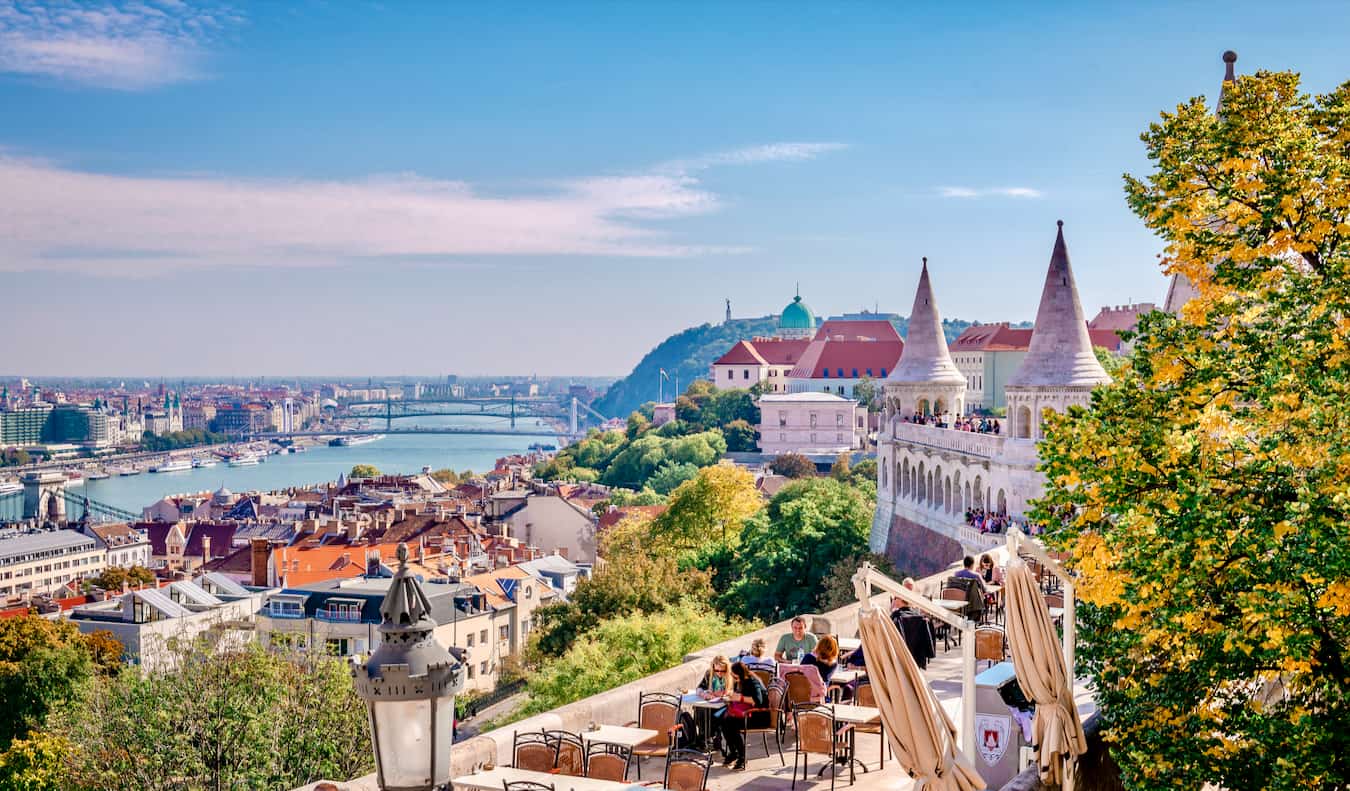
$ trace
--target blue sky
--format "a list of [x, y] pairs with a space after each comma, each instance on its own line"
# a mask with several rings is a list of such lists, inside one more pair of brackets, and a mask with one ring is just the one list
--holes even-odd
[[186, 0], [39, 4], [0, 0], [0, 374], [278, 375], [338, 372], [620, 374], [671, 331], [721, 317], [725, 297], [739, 316], [778, 312], [800, 281], [803, 297], [822, 315], [873, 307], [907, 313], [922, 256], [928, 256], [943, 315], [988, 321], [1031, 319], [1058, 218], [1062, 217], [1085, 307], [1163, 298], [1156, 243], [1123, 204], [1120, 173], [1147, 169], [1138, 135], [1159, 112], [1195, 94], [1216, 95], [1225, 48], [1239, 52], [1239, 71], [1294, 68], [1316, 92], [1350, 77], [1350, 5], [1223, 2], [1102, 4], [692, 3], [193, 2]]

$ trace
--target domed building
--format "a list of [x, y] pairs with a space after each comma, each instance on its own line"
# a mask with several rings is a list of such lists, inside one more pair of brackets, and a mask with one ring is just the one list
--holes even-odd
[[782, 310], [777, 336], [785, 338], [802, 338], [809, 339], [815, 334], [817, 326], [816, 317], [808, 305], [804, 302], [798, 293], [792, 301]]

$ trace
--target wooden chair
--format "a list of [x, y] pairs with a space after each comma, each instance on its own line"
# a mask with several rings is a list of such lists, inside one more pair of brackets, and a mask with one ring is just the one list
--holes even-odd
[[555, 791], [555, 786], [552, 784], [545, 784], [532, 781], [503, 781], [504, 791]]
[[551, 730], [544, 733], [555, 744], [555, 765], [557, 774], [577, 777], [586, 776], [587, 749], [583, 740], [576, 734], [563, 730]]
[[1057, 592], [1055, 593], [1048, 593], [1043, 595], [1044, 600], [1047, 608], [1064, 608], [1064, 596], [1062, 592]]
[[640, 693], [638, 717], [636, 721], [628, 723], [629, 727], [637, 727], [657, 731], [658, 735], [633, 747], [632, 754], [637, 760], [637, 777], [641, 779], [641, 758], [667, 756], [674, 749], [676, 737], [682, 727], [680, 723], [681, 701], [679, 696], [667, 693], [654, 693]]
[[774, 673], [772, 670], [758, 667], [750, 668], [748, 667], [751, 673], [755, 675], [767, 688], [774, 679]]
[[[775, 736], [775, 740], [780, 757], [780, 764], [786, 765], [782, 750], [782, 714], [787, 691], [786, 685], [782, 680], [773, 679], [767, 689], [767, 705], [763, 708], [752, 708], [742, 720], [742, 731], [743, 743], [748, 744], [748, 736], [752, 734], [761, 734], [766, 757], [770, 756], [767, 740], [767, 736], [771, 731]], [[757, 715], [767, 715], [767, 721], [761, 716], [762, 725], [752, 726], [751, 722]]]
[[989, 661], [990, 665], [1004, 661], [1007, 655], [1007, 647], [1006, 634], [1002, 629], [995, 627], [978, 627], [975, 632], [975, 656], [976, 662], [983, 660]]
[[547, 773], [555, 770], [557, 759], [557, 743], [542, 732], [531, 732], [521, 733], [517, 732], [513, 736], [512, 764], [515, 768]]
[[[854, 724], [854, 731], [860, 733], [877, 734], [880, 738], [880, 769], [884, 769], [884, 764], [886, 753], [891, 748], [884, 735], [884, 725], [879, 722], [875, 724]], [[855, 705], [876, 708], [876, 699], [870, 681], [863, 680], [855, 689]]]
[[712, 759], [707, 754], [692, 750], [672, 750], [668, 755], [663, 782], [665, 788], [671, 791], [705, 791], [712, 763]]
[[586, 757], [586, 777], [626, 783], [629, 767], [632, 761], [632, 751], [624, 745], [602, 742], [591, 742]]
[[782, 680], [786, 686], [786, 700], [788, 708], [793, 709], [801, 705], [808, 705], [813, 703], [813, 692], [811, 683], [804, 673], [797, 671], [786, 673]]
[[807, 766], [811, 754], [828, 756], [828, 761], [817, 773], [818, 778], [827, 768], [831, 770], [831, 791], [835, 786], [835, 780], [840, 759], [847, 761], [850, 769], [850, 783], [854, 782], [852, 741], [849, 736], [854, 726], [848, 725], [840, 727], [835, 719], [833, 709], [825, 706], [807, 705], [797, 707], [793, 713], [797, 729], [797, 739], [794, 761], [792, 788], [794, 790], [797, 777], [797, 763], [801, 761], [803, 782], [807, 781]]

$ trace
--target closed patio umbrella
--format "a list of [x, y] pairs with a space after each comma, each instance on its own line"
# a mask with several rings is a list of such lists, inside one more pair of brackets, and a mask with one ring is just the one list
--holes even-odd
[[1086, 749], [1086, 739], [1073, 697], [1072, 682], [1067, 673], [1059, 641], [1044, 599], [1031, 571], [1021, 559], [1013, 558], [1009, 564], [1004, 588], [1007, 616], [1007, 632], [1017, 680], [1023, 692], [1036, 702], [1036, 710], [1033, 726], [1033, 740], [1037, 747], [1039, 776], [1046, 785], [1062, 785], [1065, 791], [1072, 791], [1077, 759]]
[[915, 791], [975, 791], [986, 788], [986, 783], [957, 748], [957, 731], [923, 676], [895, 625], [886, 614], [875, 608], [865, 607], [859, 614], [860, 632], [870, 681], [885, 731], [900, 764], [915, 777]]

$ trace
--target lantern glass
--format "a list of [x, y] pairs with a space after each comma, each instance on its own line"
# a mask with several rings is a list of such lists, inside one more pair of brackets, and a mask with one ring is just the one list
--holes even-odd
[[379, 755], [381, 772], [385, 787], [403, 789], [431, 788], [431, 718], [432, 702], [428, 700], [408, 700], [404, 701], [377, 701], [373, 703], [375, 723], [379, 742], [376, 746]]

